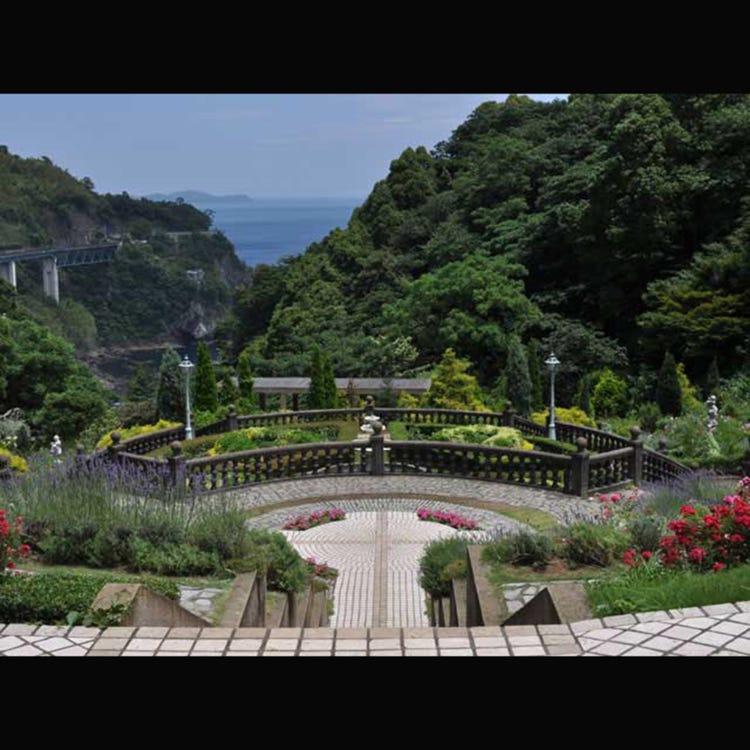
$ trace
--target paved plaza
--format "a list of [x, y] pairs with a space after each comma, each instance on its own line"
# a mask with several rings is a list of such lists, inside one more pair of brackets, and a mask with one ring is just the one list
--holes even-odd
[[736, 604], [714, 605], [698, 608], [611, 617], [564, 625], [452, 628], [324, 628], [310, 629], [118, 627], [101, 630], [83, 627], [20, 625], [0, 625], [0, 656], [362, 656], [615, 656], [750, 656], [750, 601]]
[[287, 531], [283, 532], [304, 558], [313, 557], [338, 569], [339, 573], [334, 592], [334, 614], [331, 620], [332, 627], [364, 627], [371, 626], [402, 627], [425, 626], [429, 624], [425, 612], [425, 594], [418, 584], [418, 563], [426, 543], [436, 539], [461, 536], [472, 538], [470, 533], [457, 531], [447, 526], [418, 520], [415, 512], [381, 510], [377, 511], [349, 512], [346, 520], [330, 523], [304, 531]]
[[[435, 477], [327, 477], [313, 480], [283, 482], [232, 492], [246, 508], [268, 508], [268, 512], [250, 519], [249, 526], [279, 528], [290, 517], [337, 506], [347, 511], [347, 519], [300, 532], [283, 532], [302, 553], [341, 570], [335, 591], [336, 612], [330, 628], [222, 628], [112, 627], [102, 630], [94, 628], [0, 623], [0, 656], [551, 656], [750, 656], [750, 601], [610, 617], [560, 625], [454, 628], [426, 627], [424, 596], [417, 583], [417, 562], [426, 541], [461, 534], [478, 539], [524, 527], [516, 521], [486, 509], [494, 503], [544, 510], [562, 522], [593, 515], [598, 504], [555, 493], [486, 482]], [[456, 511], [481, 523], [481, 532], [457, 532], [447, 526], [417, 520], [417, 507]], [[183, 589], [181, 600], [206, 617], [220, 589]], [[512, 584], [505, 587], [506, 600], [512, 612], [540, 590], [534, 584]]]

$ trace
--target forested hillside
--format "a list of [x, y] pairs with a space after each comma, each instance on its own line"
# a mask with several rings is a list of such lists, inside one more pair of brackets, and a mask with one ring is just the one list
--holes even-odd
[[[156, 202], [119, 195], [98, 195], [90, 178], [77, 179], [45, 157], [26, 159], [9, 153], [7, 147], [0, 147], [0, 248], [95, 243], [113, 235], [126, 240], [113, 263], [60, 270], [61, 306], [50, 305], [42, 296], [40, 263], [29, 262], [17, 264], [19, 303], [50, 328], [72, 340], [80, 350], [100, 344], [128, 344], [210, 331], [231, 300], [231, 289], [245, 278], [245, 269], [230, 243], [221, 233], [207, 234], [211, 224], [210, 216], [183, 202]], [[165, 232], [196, 232], [175, 243]], [[187, 270], [203, 270], [202, 280], [190, 280]]]
[[337, 375], [397, 375], [434, 363], [448, 346], [471, 361], [482, 385], [492, 388], [504, 372], [511, 342], [540, 340], [542, 354], [554, 350], [562, 361], [562, 397], [570, 400], [582, 374], [608, 366], [652, 387], [666, 349], [671, 349], [693, 379], [702, 381], [714, 356], [724, 376], [748, 365], [750, 243], [750, 98], [746, 95], [574, 95], [563, 102], [543, 103], [514, 95], [504, 103], [485, 102], [446, 140], [431, 150], [411, 147], [393, 161], [388, 175], [376, 185], [345, 231], [335, 231], [300, 257], [255, 269], [253, 283], [238, 292], [232, 316], [222, 329], [226, 347], [235, 354], [250, 342], [255, 372], [263, 374], [298, 374], [306, 369], [312, 343], [332, 356]]

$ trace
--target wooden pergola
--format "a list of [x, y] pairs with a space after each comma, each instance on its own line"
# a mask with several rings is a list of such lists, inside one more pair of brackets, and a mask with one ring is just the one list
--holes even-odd
[[[416, 396], [421, 396], [431, 388], [431, 379], [399, 378], [335, 378], [336, 388], [342, 391], [353, 391], [357, 396], [371, 395], [375, 396], [379, 391], [390, 390], [396, 393], [404, 392]], [[266, 406], [266, 395], [279, 395], [282, 410], [286, 409], [287, 396], [292, 396], [292, 407], [294, 411], [299, 410], [299, 394], [309, 392], [310, 382], [310, 377], [254, 377], [253, 391], [259, 396], [259, 405], [264, 410]]]

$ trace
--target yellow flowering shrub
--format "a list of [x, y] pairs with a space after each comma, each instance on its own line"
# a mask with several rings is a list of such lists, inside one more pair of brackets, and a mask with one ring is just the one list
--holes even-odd
[[135, 425], [129, 428], [121, 429], [116, 429], [103, 436], [98, 442], [96, 447], [100, 449], [108, 447], [112, 444], [111, 432], [119, 432], [121, 437], [121, 442], [134, 437], [181, 426], [182, 423], [163, 420], [159, 420], [156, 424], [148, 425]]

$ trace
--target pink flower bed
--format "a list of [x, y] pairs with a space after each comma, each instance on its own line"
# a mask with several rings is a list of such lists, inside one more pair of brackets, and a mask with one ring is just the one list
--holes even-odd
[[338, 509], [332, 509], [318, 512], [314, 512], [310, 515], [297, 517], [286, 522], [282, 529], [289, 530], [304, 530], [330, 522], [344, 520], [346, 516], [345, 511]]
[[455, 513], [431, 510], [422, 508], [416, 512], [421, 521], [431, 521], [451, 526], [453, 528], [461, 530], [476, 530], [480, 528], [476, 521], [466, 518]]

